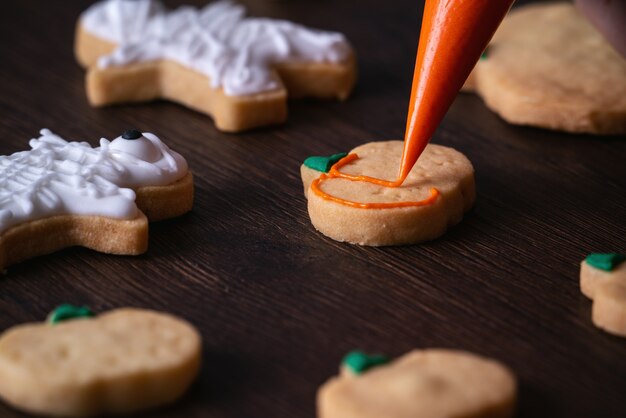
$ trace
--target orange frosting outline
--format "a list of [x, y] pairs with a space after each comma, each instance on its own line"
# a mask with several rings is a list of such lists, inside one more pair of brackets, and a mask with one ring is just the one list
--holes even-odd
[[333, 165], [327, 174], [321, 174], [319, 178], [313, 180], [310, 187], [313, 192], [321, 198], [351, 207], [366, 209], [384, 209], [427, 206], [434, 203], [441, 194], [438, 189], [433, 187], [430, 191], [430, 196], [420, 201], [415, 201], [368, 203], [357, 202], [344, 199], [331, 195], [322, 191], [320, 187], [320, 183], [328, 179], [337, 178], [341, 178], [353, 181], [365, 182], [380, 185], [386, 187], [398, 187], [396, 182], [384, 180], [362, 175], [352, 175], [340, 172], [340, 168], [359, 158], [357, 154], [351, 153]]

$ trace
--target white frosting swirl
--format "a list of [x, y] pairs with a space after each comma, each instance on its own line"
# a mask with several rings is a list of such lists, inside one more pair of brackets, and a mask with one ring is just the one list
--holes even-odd
[[98, 67], [103, 68], [126, 65], [130, 63], [166, 59], [174, 61], [208, 76], [213, 88], [222, 87], [226, 95], [248, 95], [276, 89], [280, 84], [272, 68], [275, 64], [293, 62], [341, 62], [349, 56], [351, 49], [343, 34], [313, 30], [288, 21], [259, 18], [245, 18], [245, 8], [228, 1], [221, 1], [207, 5], [203, 8], [183, 7], [173, 11], [166, 10], [158, 0], [105, 0], [94, 5], [85, 11], [81, 17], [82, 28], [96, 36], [119, 45], [112, 54], [99, 58]]
[[43, 128], [40, 138], [30, 140], [31, 150], [18, 152], [8, 156], [0, 156], [0, 232], [24, 222], [62, 214], [93, 215], [124, 219], [135, 218], [138, 210], [134, 202], [136, 195], [132, 188], [170, 184], [183, 177], [189, 171], [185, 159], [177, 153], [172, 151], [153, 134], [145, 133], [138, 140], [127, 140], [120, 137], [111, 142], [104, 138], [100, 140], [100, 147], [92, 148], [87, 142], [69, 142]]

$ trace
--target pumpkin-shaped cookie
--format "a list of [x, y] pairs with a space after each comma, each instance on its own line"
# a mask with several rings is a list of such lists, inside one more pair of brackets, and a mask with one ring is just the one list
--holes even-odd
[[[53, 314], [50, 322], [19, 325], [4, 332], [0, 337], [0, 398], [16, 408], [34, 413], [57, 416], [86, 416], [115, 413], [125, 413], [170, 403], [182, 395], [194, 379], [199, 369], [201, 356], [201, 339], [196, 330], [188, 323], [171, 315], [148, 310], [127, 308], [114, 310], [95, 317], [85, 317], [54, 323], [71, 316], [66, 306], [62, 310]], [[83, 311], [77, 310], [81, 316], [85, 316]]]
[[308, 210], [313, 226], [319, 231], [333, 239], [363, 245], [380, 246], [389, 245], [412, 244], [434, 239], [442, 235], [448, 227], [460, 222], [464, 213], [472, 207], [475, 199], [474, 171], [471, 163], [463, 154], [451, 148], [433, 144], [428, 145], [401, 186], [395, 188], [365, 180], [357, 176], [393, 181], [397, 178], [403, 147], [402, 141], [371, 142], [356, 148], [339, 160], [325, 173], [319, 158], [315, 160], [307, 159], [301, 168], [301, 174], [308, 201]]

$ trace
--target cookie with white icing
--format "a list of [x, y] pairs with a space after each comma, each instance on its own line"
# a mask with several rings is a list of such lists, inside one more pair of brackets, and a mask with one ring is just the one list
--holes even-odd
[[413, 350], [388, 364], [382, 356], [371, 357], [359, 352], [350, 353], [344, 360], [340, 376], [331, 378], [319, 390], [317, 396], [318, 418], [434, 418], [507, 418], [513, 416], [517, 395], [517, 385], [515, 377], [509, 369], [499, 362], [464, 351], [441, 349]]
[[503, 22], [463, 88], [467, 91], [474, 91], [482, 97], [488, 107], [510, 123], [534, 126], [577, 133], [606, 134], [617, 135], [626, 133], [626, 59], [620, 55], [571, 3], [532, 4], [513, 9]]
[[593, 300], [592, 311], [592, 322], [598, 327], [614, 335], [626, 337], [626, 255], [617, 253], [592, 253], [581, 262], [580, 277], [580, 289], [584, 295]]
[[198, 372], [201, 361], [201, 337], [191, 324], [172, 315], [149, 310], [129, 308], [118, 309], [93, 317], [87, 309], [64, 305], [52, 314], [48, 323], [32, 323], [15, 326], [0, 334], [0, 399], [21, 410], [42, 415], [80, 417], [107, 414], [126, 413], [168, 404], [180, 398], [193, 381]]
[[229, 1], [212, 3], [202, 8], [184, 7], [171, 11], [166, 9], [159, 0], [104, 0], [87, 9], [79, 19], [76, 36], [75, 51], [78, 61], [88, 69], [86, 85], [89, 102], [95, 106], [126, 102], [139, 102], [162, 98], [171, 100], [212, 116], [219, 130], [234, 132], [284, 122], [287, 115], [286, 97], [347, 98], [356, 80], [356, 62], [352, 48], [342, 34], [315, 30], [286, 21], [261, 18], [246, 18], [244, 8]]
[[474, 171], [471, 163], [463, 154], [451, 148], [433, 144], [429, 144], [402, 185], [398, 187], [390, 187], [360, 180], [355, 176], [364, 176], [391, 181], [397, 178], [403, 147], [403, 141], [371, 142], [355, 148], [348, 154], [337, 154], [330, 157], [309, 157], [301, 167], [301, 175], [308, 202], [308, 211], [312, 224], [318, 231], [331, 238], [356, 244], [375, 246], [413, 244], [434, 239], [440, 236], [451, 226], [461, 221], [463, 214], [472, 207], [475, 199]]
[[49, 253], [70, 246], [79, 245], [107, 253], [132, 255], [146, 252], [148, 239], [148, 221], [155, 221], [178, 216], [189, 211], [193, 203], [193, 178], [183, 157], [170, 149], [155, 134], [129, 131], [112, 141], [101, 139], [99, 147], [94, 148], [85, 142], [68, 142], [45, 128], [39, 138], [30, 140], [31, 149], [0, 157], [0, 268], [40, 255]]

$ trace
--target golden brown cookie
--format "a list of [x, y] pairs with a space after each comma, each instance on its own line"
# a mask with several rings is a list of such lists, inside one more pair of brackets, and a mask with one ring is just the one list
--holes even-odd
[[352, 48], [341, 34], [312, 30], [290, 22], [267, 19], [244, 18], [245, 9], [230, 2], [216, 2], [198, 10], [190, 7], [167, 11], [158, 0], [139, 0], [131, 2], [105, 0], [94, 5], [83, 13], [77, 25], [75, 51], [78, 62], [88, 69], [86, 84], [88, 98], [93, 107], [118, 103], [147, 101], [162, 98], [174, 101], [212, 116], [219, 130], [234, 132], [284, 122], [287, 116], [287, 97], [348, 98], [356, 79], [356, 62]]
[[0, 335], [0, 398], [16, 408], [41, 415], [80, 417], [107, 414], [126, 413], [168, 404], [179, 398], [194, 380], [201, 364], [201, 339], [197, 331], [187, 322], [168, 314], [148, 310], [128, 308], [117, 309], [92, 318], [85, 309], [64, 305], [51, 316], [52, 323], [38, 323], [15, 326]]
[[516, 401], [517, 385], [513, 373], [502, 363], [467, 352], [443, 349], [413, 350], [386, 365], [378, 355], [372, 363], [361, 353], [352, 353], [347, 356], [341, 375], [330, 379], [319, 390], [317, 396], [318, 418], [434, 418], [507, 418], [513, 416]]
[[433, 144], [428, 145], [402, 186], [393, 188], [344, 177], [363, 175], [379, 179], [396, 180], [403, 147], [402, 141], [371, 142], [356, 148], [343, 158], [335, 158], [335, 171], [328, 166], [311, 164], [311, 156], [301, 167], [301, 175], [308, 202], [308, 210], [313, 226], [325, 235], [336, 240], [362, 245], [374, 246], [412, 244], [434, 239], [440, 236], [451, 226], [461, 221], [464, 213], [472, 207], [475, 197], [474, 170], [469, 160], [461, 153], [451, 148]]
[[191, 210], [193, 203], [193, 177], [184, 158], [170, 149], [156, 135], [129, 130], [113, 141], [102, 139], [99, 147], [93, 148], [85, 142], [68, 142], [48, 130], [42, 130], [40, 138], [31, 140], [31, 150], [0, 157], [0, 269], [35, 256], [50, 253], [66, 247], [78, 245], [106, 253], [132, 255], [145, 252], [148, 244], [148, 221], [156, 221], [178, 216]]
[[596, 29], [569, 3], [530, 4], [513, 9], [503, 22], [465, 85], [465, 90], [474, 91], [482, 97], [488, 107], [510, 123], [534, 126], [570, 132], [615, 135], [626, 134], [626, 59], [617, 53]]
[[626, 255], [615, 253], [593, 253], [581, 262], [580, 277], [580, 287], [583, 294], [593, 300], [592, 311], [592, 322], [598, 327], [608, 332], [626, 338]]

